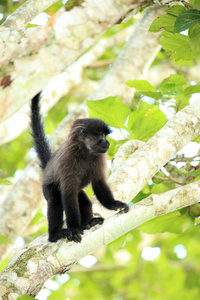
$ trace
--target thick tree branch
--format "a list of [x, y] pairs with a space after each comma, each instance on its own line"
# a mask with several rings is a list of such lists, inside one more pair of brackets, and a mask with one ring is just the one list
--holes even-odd
[[[200, 99], [199, 101], [186, 107], [179, 112], [162, 127], [153, 137], [134, 153], [130, 155], [121, 168], [120, 167], [110, 175], [109, 181], [111, 188], [114, 192], [115, 199], [121, 199], [127, 203], [137, 195], [138, 193], [159, 170], [179, 151], [190, 141], [200, 134]], [[95, 205], [95, 211], [107, 218], [112, 214], [112, 212], [104, 209], [98, 205], [98, 202], [94, 195], [92, 198]]]
[[[132, 25], [117, 33], [107, 38], [102, 38], [94, 44], [94, 46], [77, 60], [77, 61], [68, 67], [66, 71], [58, 75], [52, 79], [48, 85], [44, 88], [44, 92], [41, 101], [42, 105], [41, 109], [44, 114], [57, 103], [58, 100], [70, 91], [74, 86], [79, 86], [83, 79], [82, 77], [83, 69], [89, 66], [99, 58], [103, 55], [104, 51], [109, 48], [120, 44], [124, 42], [127, 37], [132, 33], [134, 26]], [[0, 126], [0, 146], [14, 139], [20, 135], [24, 131], [28, 128], [30, 122], [29, 113], [29, 103], [26, 103], [23, 107], [9, 118], [4, 121]], [[24, 90], [24, 86], [18, 86], [18, 96], [23, 97]], [[7, 96], [10, 97], [9, 93], [13, 93], [12, 89], [8, 90], [7, 88]], [[59, 90], [57, 85], [59, 80]]]
[[[42, 0], [44, 1], [36, 0], [29, 0], [25, 2], [25, 3], [15, 10], [13, 14], [7, 18], [3, 24], [2, 23], [2, 28], [17, 29], [23, 28], [36, 16], [41, 13], [53, 4], [59, 1], [57, 0]], [[1, 29], [0, 27], [0, 31], [1, 33]]]
[[[157, 6], [159, 5], [155, 5], [146, 9], [146, 10], [142, 18], [138, 23], [134, 31], [123, 50], [121, 52], [111, 68], [103, 79], [100, 85], [88, 99], [93, 100], [101, 99], [110, 96], [120, 96], [124, 103], [129, 104], [132, 99], [133, 95], [133, 89], [126, 85], [126, 81], [130, 79], [141, 79], [147, 71], [150, 66], [155, 58], [161, 47], [158, 43], [160, 37], [160, 33], [155, 33], [149, 32], [149, 28], [154, 19], [158, 17], [161, 14], [163, 14], [163, 7]], [[148, 48], [148, 51], [145, 50]]]
[[63, 273], [69, 271], [78, 260], [96, 251], [96, 250], [109, 243], [136, 227], [153, 218], [196, 203], [200, 201], [200, 181], [158, 195], [152, 195], [130, 207], [129, 213], [125, 214], [116, 214], [105, 221], [104, 225], [85, 232], [80, 245], [73, 242], [68, 242], [61, 240], [56, 243], [48, 243], [46, 234], [38, 238], [17, 253], [7, 268], [0, 274], [0, 295], [6, 299], [15, 299], [22, 294], [27, 294], [35, 297], [42, 287], [46, 280], [54, 275]]
[[[41, 187], [41, 172], [37, 160], [33, 160], [28, 164], [19, 180], [14, 185], [10, 192], [5, 198], [0, 207], [0, 234], [8, 238], [10, 242], [9, 244], [0, 244], [0, 261], [6, 257], [17, 237], [23, 233], [38, 210], [38, 209], [42, 204], [43, 199]], [[51, 143], [53, 144], [53, 148], [58, 146], [66, 135], [70, 126], [74, 119], [81, 117], [87, 117], [87, 112], [81, 107], [66, 117], [60, 124], [57, 128], [54, 133], [51, 137]]]
[[116, 153], [112, 162], [112, 172], [113, 172], [119, 168], [124, 162], [129, 155], [133, 153], [140, 148], [145, 144], [145, 142], [138, 140], [132, 140], [128, 141], [121, 146], [119, 148]]
[[[1, 91], [0, 106], [1, 107], [0, 118], [1, 122], [16, 111], [46, 85], [54, 76], [62, 71], [79, 56], [84, 51], [93, 44], [96, 39], [109, 27], [125, 16], [128, 11], [133, 8], [132, 0], [108, 1], [102, 0], [101, 3], [97, 0], [87, 0], [84, 4], [74, 8], [69, 11], [60, 11], [50, 18], [46, 25], [40, 27], [34, 31], [32, 31], [32, 35], [24, 36], [24, 32], [21, 36], [21, 31], [16, 31], [17, 37], [17, 43], [15, 37], [15, 31], [2, 33], [1, 37], [0, 56], [2, 59], [0, 60], [2, 76], [10, 76], [12, 84]], [[23, 93], [18, 94], [18, 85], [24, 86]], [[140, 0], [137, 5], [144, 1]], [[27, 88], [29, 92], [27, 95]]]
[[[186, 107], [178, 113], [152, 138], [144, 145], [127, 159], [123, 165], [111, 174], [109, 181], [115, 197], [129, 203], [146, 184], [152, 176], [158, 172], [163, 165], [164, 165], [179, 151], [190, 141], [200, 134], [200, 99], [199, 101]], [[21, 209], [25, 201], [24, 194], [34, 202], [35, 196], [35, 189], [39, 189], [37, 197], [41, 197], [40, 181], [32, 183], [33, 174], [38, 171], [36, 166], [31, 166], [31, 173], [29, 170], [29, 166], [27, 166], [22, 179], [18, 181], [4, 202], [0, 210], [0, 222], [1, 234], [7, 236], [13, 242], [22, 232], [25, 228], [25, 223], [28, 218], [30, 219], [35, 211], [32, 211], [34, 205], [28, 199], [26, 205], [27, 215], [23, 216]], [[52, 138], [53, 144], [59, 144], [66, 132], [75, 115], [69, 115], [58, 128]], [[94, 212], [99, 213], [106, 218], [114, 213], [100, 206], [99, 202], [93, 196], [94, 206]], [[11, 245], [0, 245], [0, 257], [3, 258]], [[79, 115], [77, 111], [76, 117]], [[15, 206], [15, 210], [11, 209]], [[87, 116], [87, 111], [84, 115]], [[27, 186], [28, 188], [28, 196], [27, 193]]]

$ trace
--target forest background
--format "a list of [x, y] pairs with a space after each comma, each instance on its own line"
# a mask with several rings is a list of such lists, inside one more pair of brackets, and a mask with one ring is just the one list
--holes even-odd
[[[200, 43], [200, 1], [149, 1], [145, 0], [135, 1], [128, 0], [110, 1], [100, 0], [72, 1], [38, 0], [18, 1], [4, 0], [0, 5], [0, 195], [0, 299], [31, 299], [35, 297], [39, 299], [123, 299], [198, 299], [200, 295], [199, 221], [200, 211], [200, 180], [199, 148], [200, 136], [200, 67], [199, 63]], [[32, 144], [29, 125], [29, 100], [43, 88], [42, 109], [45, 120], [45, 128], [54, 150], [62, 143], [73, 120], [79, 117], [96, 117], [104, 120], [114, 129], [109, 138], [111, 145], [108, 155], [109, 182], [116, 198], [130, 204], [130, 212], [124, 215], [114, 214], [103, 209], [92, 195], [91, 186], [85, 190], [94, 202], [94, 212], [103, 215], [107, 219], [104, 225], [85, 232], [81, 245], [61, 240], [54, 244], [47, 242], [46, 204], [41, 191], [41, 174]]]

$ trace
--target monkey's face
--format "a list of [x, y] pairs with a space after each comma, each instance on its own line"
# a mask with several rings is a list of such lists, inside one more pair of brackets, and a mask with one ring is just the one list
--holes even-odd
[[106, 135], [104, 134], [100, 134], [98, 135], [94, 135], [90, 136], [90, 135], [84, 138], [84, 142], [87, 149], [93, 154], [97, 154], [106, 153], [109, 148], [110, 143], [109, 142], [106, 138]]
[[80, 143], [79, 144], [79, 148], [81, 144], [85, 149], [87, 149], [88, 150], [90, 154], [96, 154], [106, 153], [108, 149], [110, 144], [106, 138], [106, 137], [110, 132], [111, 134], [111, 130], [108, 126], [104, 121], [97, 119], [89, 118], [87, 119], [77, 119], [73, 124], [73, 132], [75, 132], [78, 139]]

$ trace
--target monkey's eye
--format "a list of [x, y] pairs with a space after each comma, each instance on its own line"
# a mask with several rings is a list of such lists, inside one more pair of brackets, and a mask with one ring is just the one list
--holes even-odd
[[86, 129], [85, 128], [81, 128], [80, 131], [80, 135], [83, 139], [84, 138], [87, 136]]

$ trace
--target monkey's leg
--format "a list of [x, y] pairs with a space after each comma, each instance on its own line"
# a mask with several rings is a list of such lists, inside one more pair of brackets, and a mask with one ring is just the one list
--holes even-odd
[[64, 230], [63, 228], [62, 230], [63, 222], [63, 209], [60, 192], [58, 187], [53, 184], [49, 184], [51, 185], [44, 185], [43, 188], [43, 194], [47, 201], [47, 211], [48, 223], [49, 241], [54, 242], [55, 242], [60, 239], [66, 237]]
[[92, 183], [92, 186], [95, 194], [102, 205], [108, 209], [113, 210], [118, 210], [121, 212], [125, 212], [125, 213], [129, 211], [129, 208], [127, 204], [120, 201], [114, 199], [113, 195], [107, 183], [103, 180], [99, 180], [95, 181], [95, 179]]
[[84, 191], [80, 191], [78, 195], [79, 205], [81, 216], [81, 225], [83, 230], [88, 229], [98, 224], [102, 225], [104, 220], [104, 219], [100, 217], [96, 218], [93, 218], [92, 205], [92, 204], [86, 193]]
[[77, 196], [76, 191], [75, 187], [73, 192], [73, 188], [71, 191], [64, 187], [60, 189], [63, 191], [61, 193], [62, 197], [62, 201], [66, 216], [67, 227], [68, 227], [65, 231], [65, 235], [69, 241], [80, 242], [81, 242], [82, 238], [81, 239], [81, 234], [83, 234], [83, 230], [81, 227], [81, 218], [78, 200], [78, 194]]

